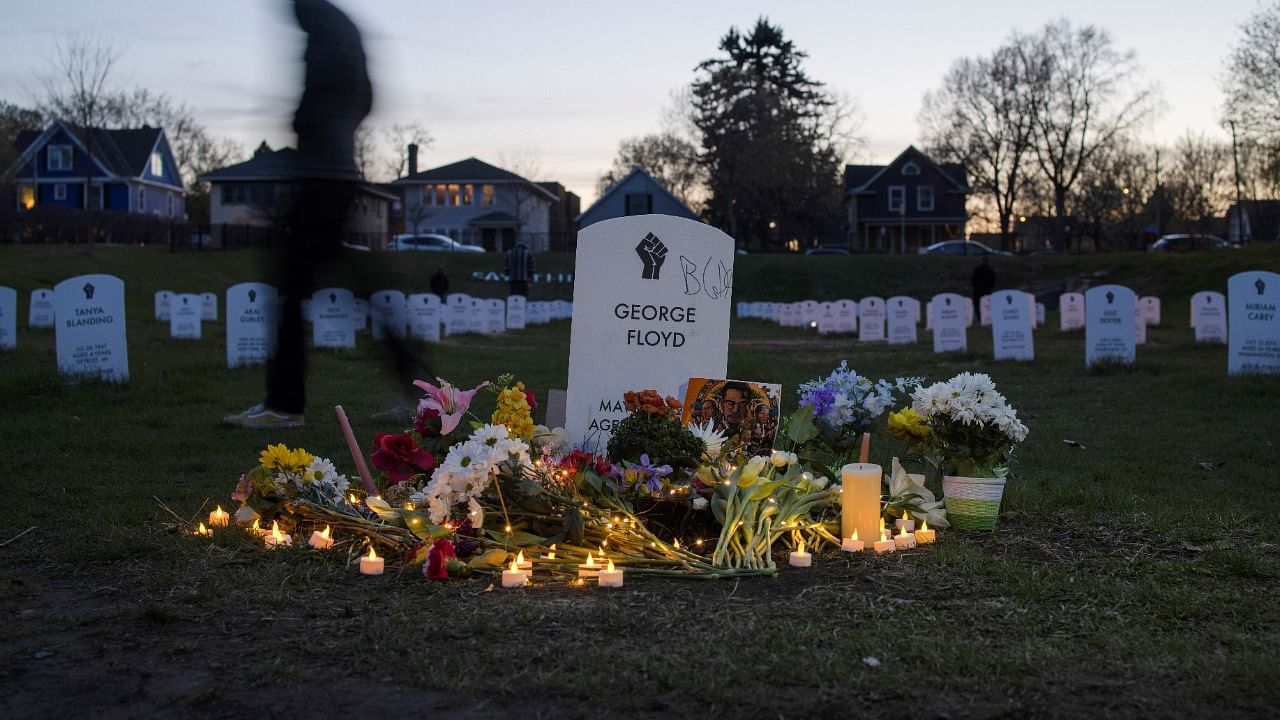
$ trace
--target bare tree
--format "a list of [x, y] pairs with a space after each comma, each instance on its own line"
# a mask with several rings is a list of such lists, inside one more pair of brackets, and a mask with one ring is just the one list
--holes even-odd
[[121, 53], [115, 46], [103, 39], [88, 35], [72, 35], [67, 40], [56, 43], [54, 56], [50, 61], [50, 70], [42, 79], [46, 91], [41, 110], [47, 116], [65, 119], [79, 128], [82, 133], [86, 152], [84, 209], [91, 209], [90, 198], [93, 194], [94, 131], [103, 127], [108, 119], [109, 105], [106, 101], [111, 72]]
[[668, 132], [624, 139], [619, 144], [617, 154], [609, 171], [599, 178], [597, 190], [600, 195], [625, 177], [635, 167], [639, 167], [659, 181], [666, 189], [691, 208], [696, 208], [700, 202], [706, 175], [698, 160], [698, 146]]
[[363, 123], [355, 130], [354, 141], [354, 156], [356, 165], [362, 180], [367, 181], [371, 180], [375, 168], [377, 152], [376, 139], [373, 128], [368, 123]]
[[1175, 144], [1172, 155], [1173, 160], [1167, 180], [1163, 183], [1175, 215], [1199, 232], [1209, 231], [1208, 223], [1226, 210], [1234, 195], [1230, 145], [1210, 140], [1203, 134], [1195, 135], [1188, 133]]
[[1040, 170], [1051, 187], [1055, 220], [1054, 241], [1058, 249], [1065, 249], [1066, 234], [1063, 220], [1067, 217], [1070, 194], [1091, 159], [1120, 137], [1131, 132], [1154, 115], [1158, 108], [1158, 96], [1154, 86], [1139, 86], [1136, 81], [1140, 73], [1134, 53], [1115, 50], [1110, 34], [1095, 26], [1074, 27], [1069, 20], [1062, 19], [1045, 26], [1038, 37], [1018, 39], [1042, 55], [1048, 70], [1046, 91], [1036, 110], [1034, 125], [1034, 153]]
[[406, 124], [394, 124], [384, 130], [383, 135], [389, 147], [389, 157], [385, 163], [385, 169], [388, 176], [393, 179], [406, 175], [408, 167], [408, 146], [415, 143], [421, 152], [430, 148], [434, 143], [434, 139], [426, 128], [421, 122], [414, 121]]
[[1223, 89], [1226, 96], [1225, 113], [1228, 118], [1236, 120], [1248, 135], [1273, 141], [1280, 140], [1280, 0], [1271, 0], [1258, 8], [1239, 28], [1240, 37], [1227, 60]]

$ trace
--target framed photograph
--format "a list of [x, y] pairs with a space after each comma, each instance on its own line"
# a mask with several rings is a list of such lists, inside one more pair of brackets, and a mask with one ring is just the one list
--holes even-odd
[[682, 421], [685, 425], [712, 422], [714, 427], [726, 436], [724, 452], [742, 451], [749, 455], [769, 454], [774, 447], [774, 442], [779, 424], [780, 412], [781, 385], [738, 380], [690, 378], [685, 396]]

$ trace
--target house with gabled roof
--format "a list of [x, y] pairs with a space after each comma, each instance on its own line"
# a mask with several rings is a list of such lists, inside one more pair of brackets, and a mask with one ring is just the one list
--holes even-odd
[[55, 119], [39, 131], [33, 130], [20, 133], [14, 145], [20, 156], [4, 173], [5, 184], [14, 186], [17, 209], [28, 209], [48, 206], [147, 214], [179, 219], [185, 218], [185, 189], [180, 170], [163, 129], [147, 127], [134, 129], [85, 129]]
[[697, 221], [701, 220], [698, 215], [672, 193], [659, 181], [640, 167], [635, 165], [628, 174], [608, 188], [577, 220], [579, 229], [604, 220], [634, 215], [651, 214], [664, 214]]
[[490, 251], [502, 251], [523, 240], [533, 252], [544, 252], [550, 248], [550, 210], [559, 198], [544, 186], [473, 157], [420, 172], [416, 171], [416, 159], [411, 155], [409, 174], [390, 183], [402, 193], [404, 233], [435, 233], [445, 235], [465, 244], [481, 246]]
[[846, 240], [850, 248], [871, 251], [911, 253], [936, 242], [965, 238], [967, 218], [966, 199], [971, 190], [967, 183], [966, 172], [963, 164], [940, 164], [913, 146], [909, 147], [887, 165], [847, 165], [844, 174], [844, 202], [846, 213]]

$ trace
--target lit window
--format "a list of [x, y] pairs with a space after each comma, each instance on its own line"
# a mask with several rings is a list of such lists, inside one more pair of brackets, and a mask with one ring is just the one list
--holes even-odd
[[483, 205], [490, 206], [494, 205], [495, 199], [495, 192], [494, 185], [490, 184], [482, 185]]
[[447, 186], [448, 190], [448, 200], [447, 204], [451, 206], [458, 206], [460, 203], [460, 186], [457, 184], [450, 184]]
[[152, 175], [159, 177], [164, 175], [164, 170], [162, 157], [159, 152], [152, 152], [150, 159], [151, 171]]
[[465, 184], [463, 188], [462, 205], [473, 205], [473, 184]]
[[445, 185], [435, 185], [435, 200], [434, 204], [441, 206], [445, 205], [446, 189]]
[[32, 186], [23, 186], [20, 190], [20, 200], [21, 206], [25, 209], [31, 209], [35, 204], [35, 188]]
[[930, 186], [917, 186], [917, 210], [929, 212], [933, 211], [935, 207], [934, 187]]
[[65, 200], [67, 196], [67, 188], [65, 184], [58, 183], [54, 187], [54, 200]]
[[918, 165], [913, 162], [908, 162], [902, 166], [901, 174], [905, 176], [916, 176], [920, 174], [920, 169]]
[[888, 208], [889, 212], [903, 212], [905, 208], [905, 186], [890, 186], [888, 189]]
[[49, 145], [47, 151], [47, 169], [53, 171], [68, 171], [73, 169], [73, 153], [71, 145]]

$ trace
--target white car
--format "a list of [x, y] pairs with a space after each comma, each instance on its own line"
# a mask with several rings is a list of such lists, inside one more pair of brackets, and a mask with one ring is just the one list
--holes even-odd
[[481, 247], [459, 243], [448, 236], [436, 234], [402, 234], [394, 237], [387, 246], [387, 250], [398, 251], [412, 250], [444, 252], [482, 253], [486, 251]]

